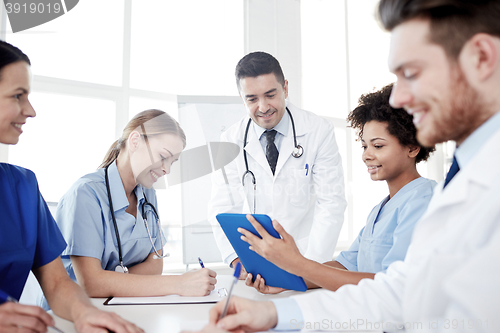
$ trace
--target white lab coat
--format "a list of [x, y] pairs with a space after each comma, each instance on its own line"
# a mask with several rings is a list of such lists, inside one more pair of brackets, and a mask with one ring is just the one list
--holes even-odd
[[380, 273], [375, 276], [375, 280], [362, 280], [358, 286], [344, 286], [336, 292], [320, 291], [296, 297], [306, 322], [315, 322], [325, 320], [339, 326], [354, 322], [365, 322], [378, 323], [379, 327], [367, 326], [348, 326], [357, 329], [373, 328], [391, 332], [388, 322], [394, 327], [398, 323], [408, 324], [407, 331], [426, 332], [500, 332], [500, 326], [500, 234], [500, 151], [498, 144], [500, 140], [500, 130], [497, 130], [468, 164], [455, 177], [443, 191], [443, 182], [437, 185], [427, 211], [415, 228], [411, 244], [404, 262], [398, 261], [389, 266], [387, 274]]
[[[253, 126], [249, 128], [246, 148], [249, 168], [255, 174], [256, 182], [256, 214], [267, 214], [281, 223], [287, 232], [293, 236], [302, 254], [311, 259], [322, 262], [331, 260], [342, 225], [346, 203], [344, 192], [344, 181], [341, 160], [335, 138], [333, 125], [328, 121], [312, 113], [299, 109], [288, 103], [295, 123], [297, 142], [305, 149], [303, 154], [299, 159], [291, 156], [294, 146], [292, 125], [290, 120], [287, 136], [282, 138], [275, 174], [273, 175]], [[208, 217], [213, 226], [215, 238], [225, 262], [229, 263], [237, 257], [215, 218], [218, 213], [252, 213], [254, 193], [250, 178], [246, 178], [245, 189], [242, 185], [242, 176], [246, 170], [242, 150], [239, 155], [229, 164], [224, 169], [227, 175], [229, 186], [225, 182], [222, 172], [218, 171], [213, 174], [212, 196], [209, 204]], [[245, 117], [222, 134], [221, 141], [233, 142], [243, 147], [244, 134], [249, 117]]]

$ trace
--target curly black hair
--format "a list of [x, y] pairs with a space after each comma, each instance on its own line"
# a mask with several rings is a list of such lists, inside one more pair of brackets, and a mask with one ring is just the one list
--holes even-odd
[[417, 131], [413, 121], [413, 116], [408, 114], [404, 109], [400, 108], [396, 109], [391, 107], [389, 103], [389, 99], [392, 91], [393, 84], [389, 84], [378, 91], [362, 95], [359, 99], [359, 105], [348, 115], [347, 120], [352, 128], [357, 129], [359, 139], [362, 138], [364, 125], [373, 120], [386, 123], [388, 132], [399, 140], [400, 144], [404, 146], [415, 146], [420, 147], [420, 151], [416, 157], [416, 163], [427, 160], [432, 152], [435, 151], [435, 146], [429, 147], [422, 146], [417, 140], [416, 135]]

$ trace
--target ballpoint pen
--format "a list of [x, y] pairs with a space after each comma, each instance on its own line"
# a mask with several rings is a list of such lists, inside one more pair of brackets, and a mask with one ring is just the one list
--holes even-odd
[[239, 279], [240, 274], [241, 270], [241, 262], [238, 262], [235, 268], [234, 275], [234, 280], [230, 287], [230, 289], [222, 312], [219, 318], [219, 320], [225, 317], [227, 313], [228, 307], [232, 293], [233, 288]]
[[[5, 291], [0, 290], [0, 302], [7, 302], [18, 303], [18, 301], [14, 298], [4, 292]], [[48, 326], [59, 333], [64, 333], [63, 331], [54, 326]]]
[[204, 264], [201, 258], [199, 257], [198, 256], [198, 260], [200, 264], [201, 268], [205, 268]]

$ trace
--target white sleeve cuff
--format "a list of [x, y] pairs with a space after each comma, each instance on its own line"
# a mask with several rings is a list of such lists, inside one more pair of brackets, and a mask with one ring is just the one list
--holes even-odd
[[224, 262], [229, 265], [237, 258], [238, 258], [238, 256], [234, 251], [233, 253], [226, 257], [226, 260], [225, 258]]
[[292, 298], [279, 298], [277, 299], [272, 299], [277, 311], [277, 325], [272, 329], [275, 331], [299, 331], [301, 326], [303, 323], [303, 318], [301, 310], [296, 300]]

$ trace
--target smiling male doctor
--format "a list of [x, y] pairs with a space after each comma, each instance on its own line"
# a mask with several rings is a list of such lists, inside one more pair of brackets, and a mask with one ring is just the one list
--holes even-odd
[[[288, 233], [292, 234], [301, 252], [308, 258], [320, 262], [331, 261], [342, 224], [346, 205], [342, 167], [332, 123], [312, 113], [300, 109], [287, 102], [288, 86], [279, 63], [273, 56], [264, 52], [253, 52], [243, 57], [236, 66], [236, 84], [249, 115], [231, 127], [222, 135], [221, 140], [238, 144], [244, 150], [232, 163], [225, 167], [227, 182], [221, 172], [214, 173], [212, 196], [209, 206], [209, 218], [214, 226], [214, 234], [224, 261], [232, 266], [239, 260], [231, 245], [215, 220], [216, 215], [222, 213], [248, 213], [267, 214], [273, 219], [279, 220]], [[245, 187], [242, 183], [242, 178], [247, 170], [244, 153], [248, 162], [248, 169], [255, 178], [255, 191], [253, 185], [253, 177], [249, 173], [244, 177]], [[293, 156], [295, 146], [300, 146], [298, 153]], [[242, 272], [241, 278], [246, 277], [246, 272]]]

